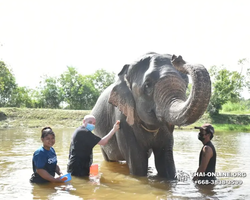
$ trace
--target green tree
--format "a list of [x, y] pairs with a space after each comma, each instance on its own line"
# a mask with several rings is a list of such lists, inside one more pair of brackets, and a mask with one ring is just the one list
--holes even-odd
[[63, 91], [65, 100], [69, 106], [67, 107], [70, 109], [81, 109], [88, 110], [92, 109], [96, 102], [99, 96], [104, 89], [114, 82], [114, 73], [109, 73], [106, 71], [102, 69], [101, 70], [97, 70], [94, 74], [90, 75], [86, 75], [84, 76], [78, 73], [74, 67], [68, 67], [68, 71], [62, 74], [60, 78], [60, 82], [62, 86]]
[[45, 101], [41, 91], [40, 88], [35, 88], [37, 89], [31, 89], [29, 92], [30, 98], [31, 96], [32, 103], [32, 107], [37, 108], [45, 108]]
[[68, 71], [62, 74], [60, 78], [60, 82], [62, 86], [64, 94], [64, 98], [67, 103], [68, 103], [69, 107], [69, 109], [78, 109], [76, 110], [82, 109], [87, 110], [92, 109], [93, 106], [99, 95], [98, 91], [94, 88], [93, 82], [89, 81], [89, 78], [85, 76], [85, 77], [78, 73], [74, 67], [68, 67]]
[[79, 104], [79, 109], [91, 110], [95, 104], [100, 94], [100, 93], [95, 87], [95, 86], [92, 81], [91, 82], [88, 75], [85, 76], [81, 76], [79, 77], [79, 81], [81, 84], [82, 85], [78, 88], [79, 100], [80, 106]]
[[16, 81], [15, 78], [10, 69], [9, 70], [3, 61], [0, 61], [0, 107], [2, 107], [7, 106], [13, 92], [17, 87]]
[[247, 77], [246, 86], [248, 89], [249, 94], [250, 92], [250, 67], [249, 69], [248, 67], [247, 72], [246, 74], [248, 78]]
[[95, 87], [99, 92], [100, 93], [104, 91], [104, 89], [105, 89], [115, 81], [115, 73], [113, 72], [110, 73], [104, 70], [105, 69], [99, 69], [101, 70], [97, 70], [94, 74], [89, 76], [91, 82], [91, 80], [92, 80]]
[[42, 100], [43, 104], [42, 102], [43, 107], [48, 108], [59, 108], [60, 106], [60, 104], [63, 100], [63, 96], [62, 89], [59, 84], [59, 82], [56, 78], [45, 76], [43, 77], [43, 81], [40, 82], [40, 103]]
[[209, 105], [207, 110], [211, 115], [215, 114], [219, 114], [219, 110], [221, 110], [223, 105], [229, 101], [233, 103], [239, 101], [241, 97], [241, 93], [244, 87], [247, 86], [247, 81], [246, 77], [239, 72], [235, 71], [230, 71], [224, 68], [219, 68], [215, 66], [212, 66], [209, 72], [212, 80], [212, 94]]
[[8, 106], [13, 107], [25, 107], [32, 108], [33, 106], [32, 100], [30, 95], [30, 91], [32, 91], [26, 87], [16, 87], [18, 88], [14, 89], [9, 102], [8, 101]]

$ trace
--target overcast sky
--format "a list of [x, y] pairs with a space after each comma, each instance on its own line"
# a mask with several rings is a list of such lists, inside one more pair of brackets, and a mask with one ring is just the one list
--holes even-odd
[[[201, 63], [208, 69], [213, 65], [219, 66], [223, 65], [230, 70], [239, 69], [238, 60], [246, 57], [250, 62], [250, 0], [171, 0], [48, 0], [0, 0], [0, 60], [4, 61], [13, 71], [19, 86], [27, 86], [32, 88], [39, 85], [41, 75], [58, 76], [67, 70], [67, 66], [74, 66], [82, 75], [93, 73], [98, 69], [102, 68], [108, 71], [118, 73], [124, 64], [128, 64], [140, 56], [148, 52], [166, 53], [170, 54], [181, 55], [186, 61], [194, 63]], [[249, 61], [245, 66], [249, 68]]]

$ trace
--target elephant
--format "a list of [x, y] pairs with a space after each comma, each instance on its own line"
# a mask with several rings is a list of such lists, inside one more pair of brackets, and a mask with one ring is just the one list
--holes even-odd
[[[173, 154], [173, 134], [175, 126], [184, 126], [189, 125], [197, 121], [204, 113], [208, 105], [211, 95], [211, 80], [208, 72], [203, 65], [186, 63], [181, 56], [177, 56], [168, 54], [159, 54], [154, 52], [150, 52], [136, 59], [133, 63], [124, 65], [118, 75], [117, 80], [103, 91], [97, 100], [91, 112], [96, 118], [96, 126], [94, 132], [97, 136], [104, 137], [112, 128], [116, 120], [120, 120], [120, 128], [117, 133], [113, 136], [105, 146], [101, 146], [102, 153], [105, 160], [112, 162], [126, 161], [131, 175], [140, 176], [148, 176], [148, 160], [151, 154], [154, 153], [154, 159], [158, 177], [162, 177], [169, 180], [174, 180], [176, 172]], [[192, 87], [189, 95], [186, 94], [189, 82], [188, 75], [190, 75], [192, 82]]]

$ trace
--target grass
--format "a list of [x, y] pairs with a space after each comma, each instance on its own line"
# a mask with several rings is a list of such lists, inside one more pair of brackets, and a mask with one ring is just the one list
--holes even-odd
[[243, 101], [235, 103], [229, 102], [228, 102], [222, 106], [222, 108], [221, 113], [226, 114], [244, 115], [250, 115], [250, 103], [247, 101]]
[[246, 125], [242, 126], [243, 125], [227, 124], [213, 124], [213, 125], [215, 129], [215, 130], [224, 131], [231, 131], [246, 132], [250, 132], [250, 125]]
[[[0, 108], [0, 112], [4, 113], [6, 115], [7, 119], [5, 119], [3, 115], [1, 115], [0, 116], [0, 127], [3, 128], [8, 128], [25, 127], [34, 128], [46, 126], [61, 127], [76, 127], [80, 125], [81, 125], [83, 118], [85, 115], [90, 113], [90, 111], [88, 110], [73, 110], [51, 109], [40, 109], [18, 108]], [[1, 121], [1, 116], [2, 116], [2, 120]]]
[[[90, 110], [73, 110], [51, 109], [40, 109], [18, 108], [0, 108], [0, 128], [37, 128], [46, 126], [59, 127], [76, 127], [80, 126], [85, 115], [90, 113]], [[250, 114], [241, 115], [229, 114], [224, 113], [219, 115], [218, 115], [211, 118], [208, 114], [204, 114], [200, 119], [193, 124], [183, 127], [177, 127], [175, 128], [188, 129], [192, 129], [196, 126], [200, 126], [205, 123], [210, 123], [214, 126], [216, 131], [237, 131], [250, 132]]]
[[215, 130], [222, 131], [237, 131], [250, 132], [250, 116], [249, 114], [243, 115], [235, 114], [231, 114], [221, 113], [223, 114], [216, 115], [212, 117], [211, 118], [208, 114], [204, 114], [201, 119], [196, 122], [192, 125], [192, 128], [197, 125], [198, 126], [202, 125], [204, 123], [210, 123], [214, 126]]

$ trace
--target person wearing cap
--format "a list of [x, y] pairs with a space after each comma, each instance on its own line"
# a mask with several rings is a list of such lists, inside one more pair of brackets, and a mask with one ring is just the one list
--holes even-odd
[[198, 135], [198, 139], [203, 143], [203, 146], [200, 152], [199, 161], [199, 166], [197, 170], [196, 174], [193, 179], [194, 180], [213, 180], [217, 178], [211, 174], [213, 174], [215, 173], [216, 161], [216, 151], [214, 146], [211, 141], [214, 135], [214, 129], [212, 125], [210, 124], [204, 124], [200, 127], [195, 127], [195, 129], [199, 129], [200, 131]]
[[[57, 164], [57, 156], [55, 151], [53, 147], [52, 147], [55, 143], [55, 135], [51, 127], [44, 127], [41, 131], [41, 140], [43, 144], [43, 146], [42, 146], [34, 152], [32, 162], [33, 169], [33, 173], [30, 179], [31, 184], [32, 183], [39, 183], [58, 182], [62, 183], [64, 182], [61, 178], [62, 173], [59, 166]], [[56, 172], [60, 176], [56, 178], [54, 178]]]
[[83, 124], [75, 130], [72, 136], [72, 138], [69, 151], [69, 159], [67, 167], [67, 172], [74, 176], [78, 176], [81, 177], [85, 176], [89, 176], [89, 171], [93, 161], [93, 149], [97, 144], [102, 145], [106, 145], [109, 140], [120, 127], [119, 125], [119, 121], [116, 122], [111, 130], [107, 135], [102, 138], [101, 138], [97, 136], [92, 133], [95, 127], [96, 121], [95, 117], [92, 115], [86, 115], [83, 120]]

